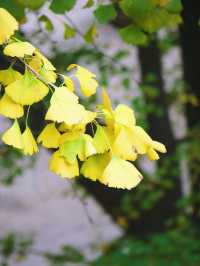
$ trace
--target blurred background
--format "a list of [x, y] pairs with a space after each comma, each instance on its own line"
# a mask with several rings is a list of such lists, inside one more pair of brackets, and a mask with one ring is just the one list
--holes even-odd
[[[0, 7], [4, 7], [16, 17], [20, 23], [20, 38], [28, 40], [40, 49], [55, 65], [59, 73], [65, 73], [68, 65], [74, 63], [84, 66], [97, 74], [97, 78], [102, 87], [106, 87], [114, 105], [121, 103], [128, 104], [135, 111], [138, 125], [143, 126], [152, 137], [166, 145], [168, 152], [156, 163], [143, 158], [139, 161], [138, 166], [144, 175], [144, 179], [138, 187], [130, 191], [110, 189], [98, 183], [89, 181], [80, 177], [73, 181], [63, 180], [48, 171], [48, 159], [50, 154], [41, 148], [39, 155], [26, 159], [18, 152], [0, 143], [0, 266], [66, 266], [70, 265], [117, 266], [200, 266], [200, 184], [199, 180], [200, 174], [200, 52], [200, 4], [198, 0], [123, 0], [119, 1], [67, 0], [54, 0], [50, 1], [40, 0], [0, 0]], [[32, 123], [35, 134], [44, 126], [38, 114], [45, 111], [43, 104], [32, 111]], [[81, 99], [88, 108], [93, 108], [101, 101], [100, 94], [90, 100]], [[0, 134], [8, 127], [9, 121], [0, 117]], [[6, 61], [0, 50], [0, 69], [7, 68]]]

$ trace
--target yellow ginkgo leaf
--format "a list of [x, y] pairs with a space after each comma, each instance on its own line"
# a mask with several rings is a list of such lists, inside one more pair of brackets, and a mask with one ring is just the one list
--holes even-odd
[[37, 139], [38, 143], [42, 143], [43, 146], [47, 148], [58, 148], [59, 146], [59, 140], [61, 136], [61, 135], [57, 129], [56, 130], [55, 123], [51, 123], [47, 125], [40, 134]]
[[73, 140], [78, 138], [85, 132], [82, 130], [78, 130], [75, 128], [73, 129], [68, 131], [61, 135], [60, 140], [59, 138], [59, 143], [60, 145], [65, 143], [65, 142]]
[[106, 126], [110, 128], [114, 128], [115, 124], [114, 115], [114, 111], [113, 111], [110, 99], [105, 89], [103, 89], [102, 92], [102, 105], [100, 106], [100, 110], [103, 114]]
[[81, 161], [83, 161], [88, 157], [94, 154], [96, 154], [96, 150], [93, 144], [93, 140], [92, 137], [86, 134], [81, 134], [75, 138], [69, 139], [63, 143], [60, 147], [60, 154], [70, 163], [74, 163], [77, 157], [78, 156]]
[[51, 105], [50, 106], [46, 114], [45, 119], [48, 120], [54, 121], [59, 123], [64, 122], [68, 125], [73, 125], [81, 123], [84, 117], [84, 114], [85, 110], [83, 106], [79, 104], [63, 104], [59, 105], [59, 103], [55, 103]]
[[[152, 160], [157, 160], [159, 159], [159, 155], [157, 154], [155, 150], [160, 151], [158, 152], [164, 153], [166, 152], [166, 148], [165, 147], [162, 143], [155, 141], [153, 141], [149, 135], [144, 131], [144, 129], [136, 125], [132, 131], [133, 133], [132, 138], [136, 140], [134, 140], [136, 149], [138, 150], [138, 153], [143, 154], [147, 153], [148, 158]], [[138, 148], [140, 144], [140, 148], [143, 147], [143, 151], [142, 151], [138, 149]]]
[[2, 137], [2, 141], [6, 144], [12, 146], [16, 148], [21, 149], [23, 148], [22, 136], [19, 125], [17, 121], [18, 120], [15, 120], [12, 126], [5, 132], [4, 133]]
[[93, 155], [97, 153], [93, 143], [93, 140], [91, 136], [87, 134], [83, 134], [82, 139], [83, 137], [83, 144], [80, 151], [78, 155], [79, 159], [82, 161], [86, 160], [88, 157]]
[[110, 144], [109, 139], [104, 128], [105, 127], [103, 127], [99, 125], [97, 125], [97, 128], [93, 139], [93, 143], [95, 148], [98, 154], [99, 153], [104, 153], [110, 149], [111, 149], [111, 145]]
[[68, 125], [65, 123], [61, 123], [61, 125], [59, 127], [59, 131], [61, 132], [72, 131], [76, 131], [82, 133], [80, 132], [84, 133], [85, 131], [85, 129], [87, 124], [93, 122], [97, 115], [95, 112], [93, 112], [85, 110], [83, 118], [81, 122], [81, 123], [74, 125]]
[[146, 133], [142, 127], [136, 126], [135, 126], [133, 131], [141, 141], [148, 145], [151, 145], [152, 144], [152, 140], [150, 136]]
[[[30, 61], [29, 63], [30, 67], [43, 77], [47, 82], [51, 83], [55, 83], [57, 78], [57, 77], [56, 73], [52, 70], [50, 70], [46, 69], [42, 61], [42, 59], [35, 55], [34, 55]], [[52, 68], [54, 68], [53, 66]]]
[[88, 111], [86, 110], [84, 114], [84, 118], [83, 119], [82, 124], [86, 124], [85, 125], [94, 121], [97, 116], [97, 113], [95, 112]]
[[6, 86], [23, 77], [22, 76], [18, 71], [16, 71], [11, 67], [7, 68], [9, 69], [4, 70], [0, 70], [0, 83], [1, 83], [5, 86]]
[[43, 66], [45, 70], [49, 70], [52, 71], [56, 70], [56, 69], [50, 61], [41, 53], [37, 50], [35, 50], [35, 52], [34, 52], [36, 57], [40, 59], [42, 63], [42, 67]]
[[49, 88], [34, 76], [27, 70], [26, 70], [24, 75], [21, 79], [14, 82], [9, 85], [5, 88], [5, 90], [8, 96], [14, 101], [22, 105], [31, 105], [34, 103], [38, 102], [44, 98], [48, 93], [49, 92]]
[[38, 152], [38, 149], [37, 144], [31, 131], [29, 127], [27, 125], [26, 128], [22, 135], [23, 149], [23, 153], [26, 155], [33, 155], [33, 154]]
[[94, 155], [88, 158], [83, 164], [81, 168], [81, 174], [85, 176], [84, 177], [88, 178], [94, 181], [99, 180], [102, 176], [104, 171], [110, 160], [110, 154], [108, 153], [104, 153], [106, 154], [100, 154]]
[[50, 70], [46, 70], [42, 67], [40, 71], [39, 72], [39, 73], [45, 80], [46, 81], [49, 83], [55, 83], [57, 78], [57, 76], [55, 72]]
[[68, 163], [73, 164], [77, 158], [77, 157], [81, 152], [82, 148], [84, 144], [83, 142], [83, 138], [80, 136], [77, 138], [73, 139], [66, 142], [62, 145], [60, 147], [60, 154], [66, 159]]
[[71, 178], [75, 177], [79, 175], [79, 170], [78, 163], [77, 159], [73, 164], [66, 163], [68, 162], [63, 158], [57, 150], [52, 156], [49, 163], [49, 167], [51, 171], [59, 175], [64, 178]]
[[[63, 123], [60, 124], [59, 128], [58, 128], [60, 132], [64, 132], [64, 135], [63, 133], [60, 139], [60, 144], [61, 142], [62, 144], [65, 138], [66, 138], [67, 141], [68, 137], [66, 136], [76, 136], [76, 137], [81, 134], [85, 132], [85, 125], [81, 123], [79, 124], [74, 125], [70, 125], [70, 126], [63, 122]], [[62, 142], [61, 140], [62, 138], [63, 140]]]
[[119, 133], [118, 134], [113, 144], [112, 149], [112, 153], [118, 157], [125, 160], [135, 161], [137, 158], [138, 153], [134, 145], [133, 144], [132, 139], [128, 133], [127, 135], [127, 131], [124, 127], [120, 127]]
[[14, 102], [10, 97], [6, 95], [6, 92], [0, 100], [0, 114], [6, 117], [13, 119], [22, 117], [24, 114], [23, 106]]
[[1, 24], [0, 31], [0, 44], [2, 44], [8, 40], [14, 33], [18, 28], [18, 23], [12, 15], [6, 10], [2, 8], [0, 8], [0, 26]]
[[166, 153], [167, 151], [165, 145], [157, 141], [153, 141], [153, 148], [158, 151], [162, 153]]
[[76, 89], [75, 88], [73, 80], [67, 76], [64, 76], [64, 81], [67, 88], [72, 92]]
[[149, 147], [147, 151], [147, 155], [150, 160], [158, 160], [160, 158], [157, 152], [158, 151], [162, 153], [166, 153], [166, 149], [164, 145], [161, 143], [156, 141], [152, 141], [152, 143], [150, 147]]
[[136, 131], [135, 128], [137, 127], [132, 128], [134, 129], [124, 128], [126, 135], [127, 138], [130, 139], [132, 144], [131, 144], [133, 149], [136, 150], [137, 153], [142, 155], [146, 153], [148, 149], [149, 145], [148, 147], [147, 143], [142, 140], [138, 135], [137, 133], [136, 135]]
[[31, 59], [28, 64], [32, 67], [30, 68], [32, 68], [37, 72], [39, 73], [40, 69], [41, 71], [42, 65], [43, 65], [41, 60], [38, 56], [34, 55]]
[[115, 124], [115, 122], [113, 112], [111, 112], [106, 109], [102, 109], [103, 116], [105, 121], [106, 126], [110, 128], [114, 128]]
[[102, 96], [103, 108], [111, 112], [113, 111], [112, 108], [111, 102], [106, 90], [104, 88], [102, 91]]
[[85, 68], [78, 65], [73, 64], [69, 66], [67, 70], [74, 70], [74, 71], [73, 75], [77, 78], [80, 84], [81, 92], [82, 92], [84, 96], [89, 97], [94, 94], [95, 94], [98, 86], [98, 82], [96, 80], [96, 75], [89, 71]]
[[153, 148], [149, 148], [147, 151], [147, 156], [149, 159], [150, 160], [158, 160], [159, 159], [159, 155], [158, 154]]
[[59, 122], [59, 123], [64, 122], [68, 125], [73, 125], [81, 123], [84, 118], [85, 113], [85, 109], [82, 105], [78, 104], [78, 97], [73, 93], [69, 91], [63, 86], [56, 89], [52, 97], [50, 102], [51, 104], [46, 114], [45, 120], [49, 120]]
[[127, 106], [122, 104], [119, 104], [114, 111], [114, 116], [116, 123], [118, 123], [122, 125], [126, 126], [130, 128], [133, 128], [135, 125], [135, 118], [133, 110]]
[[34, 53], [35, 47], [31, 44], [28, 42], [15, 42], [8, 44], [4, 49], [3, 51], [5, 55], [13, 57], [19, 57], [23, 58], [26, 55], [32, 55]]
[[77, 96], [72, 92], [71, 92], [64, 86], [60, 87], [58, 87], [53, 94], [51, 98], [51, 99], [50, 103], [52, 104], [56, 103], [64, 105], [67, 104], [74, 104], [78, 103], [78, 96]]
[[109, 140], [110, 146], [112, 147], [117, 136], [119, 132], [119, 130], [118, 126], [115, 125], [115, 127], [109, 127], [105, 126], [104, 129], [106, 133]]
[[116, 157], [113, 157], [105, 169], [100, 180], [103, 184], [107, 185], [110, 187], [114, 188], [131, 189], [137, 186], [143, 178], [139, 171], [136, 169], [134, 165], [129, 162], [126, 161]]

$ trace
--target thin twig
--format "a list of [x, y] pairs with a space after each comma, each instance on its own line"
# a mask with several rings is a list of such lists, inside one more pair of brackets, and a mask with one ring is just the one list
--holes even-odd
[[27, 111], [26, 118], [25, 122], [27, 128], [28, 125], [28, 120], [30, 111], [30, 107], [32, 106], [29, 105]]
[[45, 79], [37, 72], [28, 64], [22, 59], [19, 58], [20, 61], [33, 73], [36, 77], [37, 78], [41, 81], [46, 85], [49, 87], [49, 86], [55, 89], [57, 89], [57, 86], [50, 82], [49, 82]]
[[79, 199], [80, 202], [84, 210], [88, 220], [90, 224], [94, 225], [95, 224], [93, 219], [90, 214], [88, 209], [87, 204], [84, 199], [81, 199], [77, 192], [77, 191], [74, 185], [72, 183], [72, 188], [73, 192], [77, 199]]

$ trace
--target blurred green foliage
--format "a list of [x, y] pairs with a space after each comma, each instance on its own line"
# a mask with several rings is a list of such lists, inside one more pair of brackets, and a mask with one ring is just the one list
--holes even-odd
[[76, 0], [53, 0], [50, 6], [50, 9], [54, 12], [59, 14], [63, 14], [67, 11], [71, 10], [74, 6], [76, 2]]
[[33, 244], [32, 239], [30, 236], [27, 236], [19, 234], [10, 233], [6, 235], [1, 239], [0, 240], [0, 266], [10, 266], [11, 259], [15, 258], [15, 260], [19, 262], [25, 259], [28, 254], [29, 254], [30, 250], [30, 248], [32, 245]]
[[117, 15], [117, 13], [115, 9], [113, 4], [108, 4], [110, 5], [99, 5], [95, 11], [94, 14], [98, 21], [100, 23], [104, 24], [110, 22], [110, 21], [115, 19]]
[[0, 174], [1, 172], [0, 179], [0, 184], [9, 185], [13, 184], [13, 183], [15, 180], [16, 176], [20, 176], [25, 169], [31, 167], [31, 161], [27, 160], [27, 163], [23, 163], [23, 159], [22, 161], [23, 156], [19, 151], [9, 147], [5, 147], [4, 145], [0, 145], [0, 154], [1, 158], [0, 163]]
[[77, 263], [80, 265], [79, 263], [84, 264], [85, 260], [85, 259], [82, 253], [76, 249], [70, 246], [63, 246], [60, 252], [56, 254], [48, 253], [45, 254], [45, 257], [49, 263], [50, 266], [67, 266], [69, 262], [70, 263], [77, 264]]
[[135, 238], [129, 238], [121, 239], [111, 246], [105, 254], [94, 262], [91, 266], [170, 266], [196, 266], [200, 265], [200, 243], [197, 239], [197, 233], [188, 228], [183, 231], [169, 231], [164, 233], [158, 234], [153, 235], [148, 238], [143, 240]]
[[148, 39], [145, 33], [133, 24], [132, 26], [132, 24], [124, 28], [120, 29], [119, 33], [124, 41], [130, 44], [140, 45], [144, 45], [147, 44], [148, 40]]
[[44, 258], [49, 266], [67, 266], [72, 263], [74, 265], [81, 264], [85, 263], [85, 257], [80, 251], [75, 248], [66, 245], [61, 247], [60, 251], [54, 252], [56, 253], [50, 252], [37, 250], [34, 246], [33, 236], [23, 234], [15, 233], [7, 233], [4, 237], [0, 239], [0, 266], [12, 266], [14, 262], [20, 263], [25, 261], [29, 255], [41, 256], [40, 257]]
[[[94, 15], [98, 23], [106, 24], [115, 20], [120, 13], [129, 18], [129, 25], [119, 30], [119, 33], [124, 41], [130, 44], [137, 45], [147, 45], [149, 40], [153, 37], [151, 35], [162, 28], [170, 27], [175, 27], [182, 22], [180, 14], [182, 10], [182, 5], [180, 0], [170, 0], [166, 1], [158, 0], [120, 0], [122, 1], [111, 0], [110, 3], [99, 2], [95, 3], [93, 0], [88, 0], [82, 7], [82, 9], [94, 7]], [[37, 10], [47, 3], [49, 4], [48, 0], [37, 0], [33, 1], [29, 0], [0, 0], [0, 6], [6, 8], [19, 20], [24, 20], [26, 14], [25, 9], [33, 10]], [[74, 8], [78, 0], [51, 0], [50, 5], [50, 10], [57, 14], [64, 14]], [[66, 39], [74, 37], [77, 30], [73, 25], [67, 25], [72, 27], [73, 33], [68, 36], [65, 31], [65, 37]], [[45, 20], [46, 28], [48, 32], [53, 29], [49, 20]], [[90, 31], [92, 37], [92, 31]]]

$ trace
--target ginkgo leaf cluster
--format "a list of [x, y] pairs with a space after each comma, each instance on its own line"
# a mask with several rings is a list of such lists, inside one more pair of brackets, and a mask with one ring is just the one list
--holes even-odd
[[[138, 185], [142, 179], [142, 175], [133, 164], [141, 156], [145, 155], [151, 160], [158, 160], [159, 156], [158, 152], [162, 153], [166, 152], [165, 146], [161, 143], [154, 140], [145, 132], [143, 128], [137, 125], [134, 111], [126, 105], [120, 104], [113, 108], [109, 97], [106, 90], [102, 90], [102, 102], [95, 111], [87, 110], [87, 108], [81, 104], [77, 91], [79, 85], [83, 97], [90, 97], [96, 93], [99, 87], [95, 74], [81, 66], [73, 64], [68, 67], [65, 75], [59, 74], [63, 78], [64, 82], [61, 86], [57, 86], [56, 80], [58, 75], [55, 68], [49, 60], [36, 48], [28, 42], [21, 41], [12, 36], [18, 28], [18, 24], [14, 18], [5, 10], [0, 8], [0, 19], [3, 25], [0, 30], [0, 44], [5, 55], [13, 58], [13, 63], [6, 69], [0, 71], [0, 82], [3, 88], [2, 95], [0, 99], [0, 114], [3, 116], [13, 120], [11, 127], [6, 130], [2, 136], [2, 141], [6, 144], [20, 150], [25, 155], [33, 155], [39, 151], [39, 143], [45, 148], [51, 150], [52, 154], [49, 163], [50, 170], [64, 178], [73, 178], [81, 175], [93, 181], [98, 181], [103, 184], [115, 188], [130, 189]], [[47, 97], [45, 96], [50, 96], [46, 100], [48, 101], [45, 119], [46, 124], [42, 131], [36, 136], [31, 129], [32, 125], [28, 123], [31, 112], [31, 105], [36, 105]], [[15, 62], [18, 58], [24, 65], [25, 69], [23, 73], [19, 73], [14, 67]], [[25, 121], [25, 128], [20, 122], [22, 117]]]

